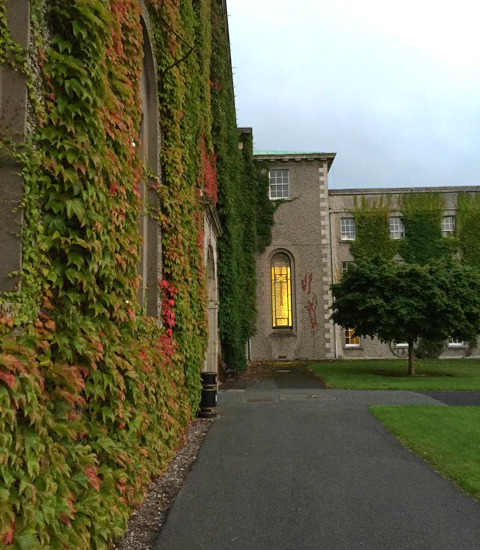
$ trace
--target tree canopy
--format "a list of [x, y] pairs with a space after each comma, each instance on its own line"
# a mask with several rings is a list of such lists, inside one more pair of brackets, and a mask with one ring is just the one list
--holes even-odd
[[334, 298], [332, 320], [345, 328], [354, 328], [357, 336], [366, 336], [375, 337], [385, 342], [409, 342], [409, 374], [415, 374], [413, 354], [413, 344], [419, 338], [441, 341], [450, 337], [470, 341], [474, 340], [480, 332], [480, 274], [476, 269], [454, 262], [438, 262], [422, 266], [391, 261], [372, 260], [363, 262], [355, 266], [345, 274], [341, 281], [331, 286]]

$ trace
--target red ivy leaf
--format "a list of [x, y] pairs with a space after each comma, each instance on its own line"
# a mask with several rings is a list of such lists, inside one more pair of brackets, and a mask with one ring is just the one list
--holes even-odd
[[0, 371], [0, 380], [3, 380], [12, 389], [14, 385], [17, 380], [15, 376], [13, 374]]

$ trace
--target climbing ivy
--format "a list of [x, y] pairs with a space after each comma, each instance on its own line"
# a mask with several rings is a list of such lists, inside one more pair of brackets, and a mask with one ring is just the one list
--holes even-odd
[[378, 257], [384, 260], [392, 260], [398, 249], [398, 240], [391, 240], [389, 226], [389, 219], [391, 207], [390, 201], [381, 198], [376, 201], [369, 203], [364, 196], [360, 201], [355, 201], [354, 215], [355, 221], [356, 238], [351, 244], [351, 251], [354, 258], [357, 263], [363, 260]]
[[[387, 261], [393, 259], [397, 253], [407, 262], [423, 265], [433, 261], [451, 257], [455, 251], [459, 240], [442, 237], [441, 224], [445, 206], [443, 194], [438, 193], [409, 193], [401, 196], [398, 207], [404, 227], [404, 238], [396, 240], [390, 239], [389, 218], [391, 214], [391, 205], [389, 201], [381, 199], [369, 203], [365, 197], [355, 204], [354, 213], [356, 228], [356, 239], [351, 244], [351, 252], [357, 262], [377, 256]], [[467, 208], [469, 203], [465, 202], [464, 211], [464, 219], [470, 218], [472, 209]], [[460, 227], [464, 226], [460, 220]], [[462, 230], [465, 234], [468, 230]]]
[[459, 251], [463, 262], [474, 267], [480, 268], [480, 241], [478, 233], [480, 226], [480, 194], [470, 194], [462, 193], [457, 196], [456, 228], [455, 231]]
[[[264, 180], [259, 176], [253, 163], [251, 139], [244, 136], [242, 152], [239, 148], [239, 140], [235, 116], [235, 108], [231, 66], [229, 57], [224, 54], [229, 48], [226, 22], [222, 0], [212, 0], [212, 61], [210, 78], [212, 101], [213, 124], [212, 129], [213, 141], [217, 159], [218, 193], [218, 209], [223, 228], [223, 234], [219, 242], [219, 264], [218, 268], [220, 288], [219, 328], [222, 351], [226, 363], [242, 371], [246, 365], [246, 345], [249, 338], [254, 334], [256, 317], [255, 296], [255, 255], [258, 242], [267, 243], [273, 222], [273, 215], [265, 205], [266, 189]], [[258, 222], [264, 212], [266, 217], [261, 228]]]
[[444, 196], [440, 193], [410, 193], [402, 196], [401, 202], [402, 218], [405, 229], [405, 237], [400, 243], [399, 253], [408, 262], [423, 265], [435, 260], [443, 259], [452, 255], [453, 251], [453, 241], [442, 236], [441, 225], [445, 204]]
[[[31, 0], [31, 47], [27, 53], [9, 37], [4, 0], [0, 0], [0, 60], [26, 75], [29, 100], [29, 134], [22, 144], [2, 137], [2, 156], [19, 165], [24, 181], [22, 244], [22, 265], [18, 275], [19, 291], [0, 296], [0, 546], [10, 549], [105, 549], [124, 531], [129, 513], [142, 499], [151, 477], [162, 471], [179, 440], [180, 433], [196, 411], [199, 398], [199, 372], [203, 364], [207, 339], [205, 275], [203, 268], [203, 204], [215, 204], [218, 197], [226, 234], [220, 246], [223, 305], [222, 336], [227, 356], [244, 363], [244, 343], [254, 328], [245, 304], [253, 309], [255, 228], [256, 187], [250, 189], [245, 160], [239, 152], [229, 62], [221, 2], [206, 0], [148, 0], [149, 28], [155, 56], [162, 139], [160, 178], [145, 170], [138, 151], [141, 107], [139, 90], [143, 51], [141, 12], [138, 0], [93, 0], [78, 2]], [[137, 299], [140, 240], [137, 222], [145, 207], [162, 229], [163, 277], [159, 282], [161, 321], [147, 317]], [[139, 188], [145, 179], [158, 196], [158, 205], [142, 205]]]

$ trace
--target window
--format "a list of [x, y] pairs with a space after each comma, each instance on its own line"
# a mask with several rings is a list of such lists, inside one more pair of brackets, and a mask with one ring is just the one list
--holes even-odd
[[408, 342], [395, 342], [395, 348], [404, 349], [409, 347], [409, 346]]
[[390, 237], [393, 239], [400, 239], [404, 238], [404, 228], [402, 220], [400, 217], [390, 217], [389, 221], [390, 233]]
[[275, 200], [282, 199], [286, 199], [290, 198], [289, 175], [289, 170], [272, 170], [269, 172], [270, 190], [270, 199]]
[[360, 347], [360, 339], [359, 337], [355, 335], [354, 329], [346, 329], [345, 332], [345, 347]]
[[355, 222], [354, 218], [341, 218], [341, 240], [355, 240]]
[[278, 253], [273, 256], [271, 266], [272, 294], [272, 322], [273, 328], [291, 328], [293, 324], [292, 321], [292, 303], [291, 280], [291, 264], [290, 259], [285, 253]]
[[453, 236], [455, 228], [455, 217], [453, 216], [446, 216], [442, 218], [442, 223], [441, 227], [442, 231], [442, 235], [445, 237]]
[[465, 347], [465, 345], [464, 341], [452, 338], [449, 338], [448, 341], [448, 348], [461, 348]]

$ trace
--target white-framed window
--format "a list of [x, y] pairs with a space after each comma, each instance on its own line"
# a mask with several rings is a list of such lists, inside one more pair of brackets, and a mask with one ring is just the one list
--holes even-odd
[[355, 240], [355, 219], [351, 217], [346, 218], [341, 218], [341, 240]]
[[404, 238], [404, 226], [401, 218], [399, 217], [390, 217], [389, 219], [390, 237], [393, 239], [400, 239]]
[[286, 199], [290, 198], [289, 170], [269, 170], [270, 194], [270, 200]]
[[448, 348], [461, 348], [465, 347], [465, 343], [464, 341], [452, 338], [449, 338], [447, 344]]
[[354, 329], [350, 328], [345, 330], [345, 342], [344, 344], [346, 348], [349, 348], [360, 347], [360, 339], [359, 337], [355, 335], [355, 333]]
[[445, 237], [453, 236], [455, 228], [455, 216], [444, 216], [442, 219], [441, 230], [442, 228], [442, 236]]

